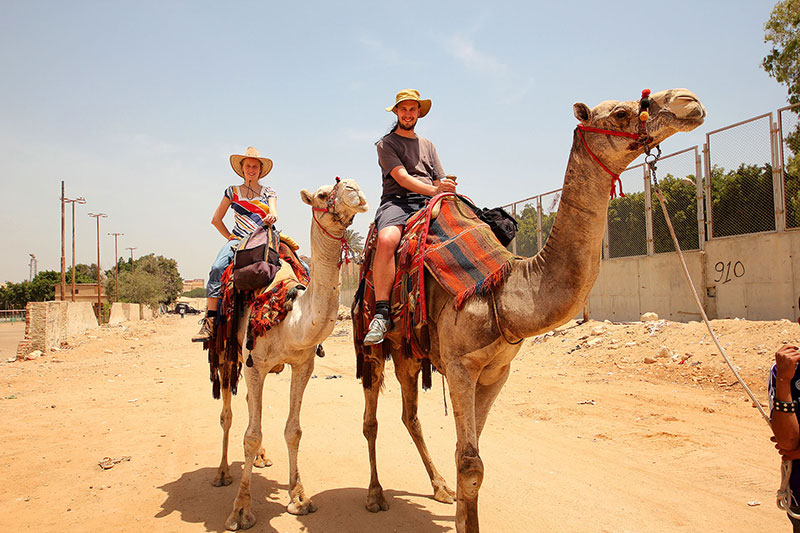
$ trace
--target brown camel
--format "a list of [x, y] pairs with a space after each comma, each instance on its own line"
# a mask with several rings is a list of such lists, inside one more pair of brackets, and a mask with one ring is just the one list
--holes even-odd
[[[312, 207], [311, 241], [311, 283], [295, 300], [292, 310], [282, 322], [255, 339], [250, 355], [253, 363], [251, 367], [242, 365], [248, 390], [247, 397], [249, 421], [244, 437], [244, 449], [245, 461], [241, 483], [230, 514], [225, 524], [229, 530], [252, 528], [256, 520], [251, 508], [250, 484], [253, 466], [257, 459], [265, 463], [261, 428], [263, 387], [265, 378], [271, 369], [287, 364], [291, 366], [290, 408], [284, 431], [289, 454], [289, 502], [287, 509], [291, 514], [304, 515], [317, 509], [314, 503], [305, 494], [298, 470], [297, 457], [302, 432], [299, 417], [304, 390], [313, 372], [317, 345], [329, 336], [335, 325], [339, 302], [338, 286], [342, 237], [356, 214], [367, 211], [368, 205], [362, 192], [354, 180], [346, 179], [333, 186], [323, 186], [313, 194], [305, 189], [301, 191], [302, 200]], [[223, 429], [223, 450], [222, 459], [214, 485], [228, 485], [231, 481], [227, 461], [227, 446], [232, 417], [231, 404], [231, 390], [222, 389], [223, 407], [219, 420]], [[249, 318], [247, 314], [239, 323], [239, 345], [243, 346]]]
[[[510, 374], [510, 365], [522, 345], [516, 341], [550, 331], [575, 317], [583, 307], [598, 274], [610, 193], [614, 180], [645, 149], [642, 142], [603, 132], [575, 129], [559, 209], [545, 247], [534, 257], [516, 261], [502, 286], [493, 294], [473, 297], [458, 311], [451, 296], [427, 273], [425, 279], [431, 343], [430, 362], [447, 378], [457, 431], [456, 458], [457, 475], [455, 524], [459, 533], [478, 533], [478, 495], [485, 470], [479, 454], [479, 439], [491, 407]], [[591, 109], [581, 102], [573, 106], [575, 116], [583, 127], [623, 133], [654, 146], [676, 132], [691, 131], [704, 121], [705, 109], [694, 94], [685, 89], [671, 89], [650, 96], [649, 120], [645, 123], [648, 137], [640, 136], [640, 101], [606, 101]], [[436, 501], [452, 502], [453, 494], [433, 464], [425, 444], [417, 414], [419, 360], [400, 354], [400, 331], [391, 331], [388, 337], [396, 374], [401, 386], [403, 402], [402, 419], [417, 447], [432, 483]], [[383, 381], [384, 361], [380, 358], [372, 366], [372, 387], [365, 390], [364, 434], [368, 442], [371, 476], [366, 505], [371, 512], [389, 509], [377, 476], [376, 451], [378, 394]]]

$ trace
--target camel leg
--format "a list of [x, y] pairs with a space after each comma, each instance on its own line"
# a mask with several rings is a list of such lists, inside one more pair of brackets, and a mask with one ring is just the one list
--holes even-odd
[[[255, 461], [254, 462], [254, 466], [260, 468], [269, 467], [273, 464], [271, 460], [267, 458], [265, 448], [261, 446], [256, 455]], [[249, 402], [249, 392], [247, 397]]]
[[493, 383], [487, 385], [483, 385], [479, 382], [476, 387], [476, 401], [475, 408], [476, 412], [477, 434], [479, 439], [483, 430], [490, 410], [499, 393], [505, 384], [510, 374], [510, 365], [508, 365], [502, 375]]
[[247, 397], [249, 421], [243, 442], [245, 462], [240, 486], [233, 505], [233, 509], [225, 523], [226, 528], [233, 531], [240, 529], [247, 529], [255, 525], [256, 519], [251, 509], [251, 496], [250, 491], [252, 471], [256, 455], [261, 447], [262, 439], [261, 423], [263, 386], [265, 376], [260, 374], [257, 367], [246, 368], [244, 372], [247, 383], [248, 391]]
[[298, 466], [298, 453], [302, 432], [299, 419], [303, 394], [314, 368], [315, 351], [311, 349], [302, 363], [292, 365], [292, 377], [290, 391], [290, 409], [284, 431], [284, 435], [288, 449], [290, 470], [289, 489], [290, 502], [287, 508], [288, 512], [294, 515], [305, 515], [318, 509], [311, 499], [305, 495], [304, 488], [300, 478]]
[[363, 433], [368, 442], [368, 449], [370, 465], [370, 481], [366, 503], [366, 508], [371, 512], [387, 511], [389, 507], [383, 495], [382, 487], [378, 478], [376, 452], [376, 443], [378, 427], [377, 414], [377, 409], [379, 394], [383, 381], [383, 374], [385, 362], [381, 356], [378, 360], [372, 362], [373, 369], [372, 386], [370, 390], [364, 389], [365, 405], [363, 420]]
[[217, 487], [230, 485], [233, 480], [229, 472], [229, 467], [227, 457], [230, 429], [232, 421], [232, 412], [231, 403], [232, 397], [230, 389], [226, 388], [222, 388], [222, 394], [223, 406], [220, 415], [220, 423], [223, 430], [222, 451], [222, 456], [220, 465], [216, 476], [212, 482], [213, 486]]
[[418, 415], [418, 380], [421, 364], [416, 360], [400, 356], [393, 358], [395, 366], [395, 373], [402, 390], [402, 420], [419, 452], [420, 456], [431, 481], [434, 492], [434, 499], [440, 502], [450, 504], [454, 502], [455, 492], [450, 489], [443, 478], [434, 465], [424, 439]]
[[447, 366], [447, 376], [457, 433], [457, 443], [455, 456], [457, 469], [457, 488], [456, 493], [457, 503], [455, 520], [457, 533], [479, 533], [478, 514], [478, 494], [483, 479], [484, 467], [479, 455], [475, 402], [476, 386], [475, 379], [458, 360]]

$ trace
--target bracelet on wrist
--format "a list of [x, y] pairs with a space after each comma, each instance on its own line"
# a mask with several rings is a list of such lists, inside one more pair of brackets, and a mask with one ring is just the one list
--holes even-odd
[[774, 409], [779, 412], [796, 413], [797, 411], [797, 402], [795, 401], [787, 402], [776, 400], [774, 402]]

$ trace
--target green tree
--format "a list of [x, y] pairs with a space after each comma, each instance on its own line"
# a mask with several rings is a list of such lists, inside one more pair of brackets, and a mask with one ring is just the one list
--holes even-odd
[[202, 298], [206, 297], [206, 288], [197, 287], [181, 294], [180, 296], [188, 298]]
[[769, 19], [765, 24], [765, 34], [764, 41], [771, 44], [772, 49], [763, 60], [762, 67], [769, 75], [787, 87], [789, 95], [789, 102], [793, 104], [800, 103], [800, 0], [784, 0], [775, 4]]
[[609, 235], [608, 242], [610, 258], [634, 256], [647, 254], [645, 211], [645, 196], [644, 192], [627, 193], [625, 197], [618, 197], [610, 200], [608, 212], [608, 231]]
[[0, 289], [0, 307], [7, 309], [22, 309], [31, 301], [49, 301], [54, 299], [55, 285], [59, 283], [61, 279], [60, 272], [52, 270], [40, 271], [32, 281], [23, 281], [18, 283], [10, 282]]
[[[689, 175], [684, 179], [679, 179], [668, 173], [665, 178], [659, 180], [659, 187], [666, 202], [667, 211], [680, 246], [682, 250], [695, 250], [699, 248], [699, 240], [697, 220], [697, 192], [694, 175]], [[654, 192], [652, 196], [654, 253], [674, 252], [674, 244], [664, 217], [659, 200]]]
[[[176, 260], [150, 254], [137, 259], [131, 264], [123, 260], [118, 263], [119, 273], [119, 300], [123, 302], [144, 303], [156, 308], [160, 303], [168, 304], [176, 300], [177, 296], [182, 292], [183, 282], [178, 270]], [[108, 299], [112, 302], [115, 292], [114, 268], [106, 271], [107, 281], [105, 285]]]

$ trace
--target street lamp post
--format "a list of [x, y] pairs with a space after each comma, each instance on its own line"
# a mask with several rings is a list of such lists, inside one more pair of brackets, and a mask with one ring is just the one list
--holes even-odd
[[131, 289], [133, 294], [135, 294], [135, 276], [134, 278], [135, 270], [135, 266], [133, 260], [133, 250], [137, 249], [135, 248], [137, 247], [127, 247], [129, 248], [125, 248], [130, 251], [130, 260], [132, 272], [131, 279]]
[[135, 269], [133, 259], [133, 250], [137, 249], [135, 248], [137, 247], [128, 247], [127, 250], [130, 250], [130, 259], [131, 263], [132, 273], [133, 275], [135, 273]]
[[98, 314], [98, 318], [100, 321], [101, 312], [102, 308], [101, 297], [101, 289], [100, 266], [100, 242], [99, 221], [100, 217], [105, 218], [108, 216], [104, 213], [89, 213], [89, 216], [95, 218], [97, 223], [97, 294]]
[[[81, 204], [85, 204], [86, 202], [85, 198], [81, 197], [73, 199], [67, 198], [63, 196], [63, 190], [62, 192], [62, 203], [68, 203], [72, 204], [72, 277], [72, 288], [71, 301], [75, 301], [76, 284], [75, 273], [75, 203]], [[62, 285], [62, 301], [64, 298], [64, 289]]]
[[118, 233], [108, 233], [108, 235], [113, 235], [115, 238], [115, 301], [118, 302], [118, 263], [119, 259], [118, 254], [118, 236], [125, 234], [123, 233]]

